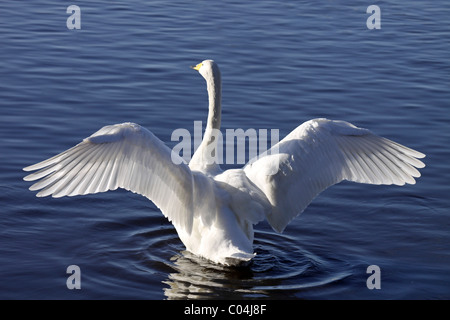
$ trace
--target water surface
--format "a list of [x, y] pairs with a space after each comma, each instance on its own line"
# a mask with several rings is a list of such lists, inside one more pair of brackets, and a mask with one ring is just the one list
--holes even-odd
[[[447, 23], [450, 7], [447, 1], [381, 2], [381, 30], [368, 30], [366, 24], [368, 3], [361, 1], [298, 1], [287, 4], [271, 1], [246, 2], [166, 1], [77, 1], [82, 19], [80, 30], [67, 30], [66, 4], [48, 0], [21, 5], [11, 0], [0, 4], [0, 188], [0, 299], [178, 299], [193, 298], [298, 299], [450, 299], [450, 259], [449, 140], [450, 27]], [[72, 198], [37, 198], [23, 179], [23, 168], [69, 148], [105, 125], [130, 121], [144, 126], [172, 147], [171, 134], [175, 128], [193, 129], [194, 121], [206, 121], [207, 101], [204, 80], [188, 67], [210, 57], [220, 63], [223, 79], [223, 129], [279, 129], [281, 138], [304, 121], [318, 117], [345, 120], [428, 154], [423, 175], [413, 187], [373, 186], [343, 183], [324, 192], [279, 236], [264, 222], [256, 227], [255, 244], [256, 258], [249, 267], [237, 269], [213, 265], [186, 252], [174, 229], [153, 204], [144, 197], [123, 191]], [[369, 290], [366, 285], [368, 265], [378, 265], [381, 270], [381, 290]], [[74, 264], [81, 268], [81, 290], [68, 290], [66, 268]]]

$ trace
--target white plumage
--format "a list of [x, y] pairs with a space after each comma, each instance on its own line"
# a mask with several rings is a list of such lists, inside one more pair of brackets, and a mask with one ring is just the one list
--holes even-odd
[[40, 190], [37, 196], [50, 196], [57, 197], [89, 194], [122, 188], [145, 196], [156, 204], [167, 218], [172, 222], [187, 250], [218, 263], [236, 265], [246, 263], [253, 258], [253, 225], [264, 219], [278, 232], [282, 232], [289, 222], [304, 210], [317, 195], [328, 187], [345, 180], [374, 184], [413, 184], [420, 174], [417, 169], [425, 166], [418, 158], [424, 158], [423, 154], [343, 121], [316, 119], [308, 121], [296, 128], [265, 155], [247, 164], [244, 168], [222, 171], [218, 164], [210, 161], [211, 153], [218, 145], [213, 133], [220, 128], [221, 100], [221, 82], [219, 69], [212, 60], [206, 60], [194, 67], [206, 79], [209, 99], [209, 112], [204, 138], [188, 165], [149, 131], [134, 123], [123, 123], [104, 127], [74, 147], [54, 157], [23, 169], [27, 171], [40, 170], [25, 177], [26, 181], [40, 180], [31, 186], [30, 190]]

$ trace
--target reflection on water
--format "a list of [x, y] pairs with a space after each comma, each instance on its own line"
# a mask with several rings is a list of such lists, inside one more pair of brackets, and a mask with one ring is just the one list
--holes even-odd
[[194, 255], [186, 250], [172, 256], [169, 266], [174, 270], [168, 275], [168, 279], [162, 282], [169, 287], [163, 289], [165, 296], [169, 299], [229, 299], [294, 298], [302, 291], [328, 285], [343, 280], [352, 274], [347, 264], [342, 261], [325, 261], [319, 257], [312, 254], [291, 241], [290, 245], [286, 245], [291, 240], [281, 235], [284, 239], [278, 241], [286, 247], [280, 251], [274, 239], [280, 235], [258, 232], [259, 240], [255, 240], [255, 251], [257, 255], [249, 266], [243, 267], [230, 267], [212, 263], [207, 260]]
[[169, 288], [164, 288], [164, 293], [168, 299], [206, 299], [219, 298], [223, 299], [230, 298], [237, 298], [238, 292], [234, 292], [240, 288], [246, 288], [245, 282], [253, 278], [253, 273], [250, 267], [235, 268], [218, 265], [212, 263], [185, 251], [171, 258], [172, 266], [175, 272], [170, 273], [167, 280], [162, 282], [169, 286]]

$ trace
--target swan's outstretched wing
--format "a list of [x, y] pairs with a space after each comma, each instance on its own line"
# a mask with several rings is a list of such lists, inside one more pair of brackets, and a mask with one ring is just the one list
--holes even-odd
[[322, 119], [316, 119], [303, 123], [270, 150], [267, 155], [260, 158], [244, 167], [244, 171], [251, 181], [263, 191], [272, 205], [270, 212], [267, 216], [268, 221], [276, 231], [281, 232], [292, 219], [302, 212], [317, 195], [328, 187], [344, 180], [372, 184], [392, 184], [401, 185], [415, 183], [414, 177], [419, 177], [421, 173], [415, 168], [421, 168], [425, 166], [418, 158], [423, 158], [425, 155], [387, 139], [372, 134], [369, 130], [358, 128], [347, 122]]
[[40, 170], [25, 177], [24, 180], [29, 181], [40, 180], [31, 186], [30, 190], [42, 190], [36, 195], [42, 197], [50, 195], [54, 197], [71, 196], [102, 192], [122, 188], [145, 196], [154, 202], [168, 219], [178, 226], [183, 227], [189, 234], [192, 227], [193, 211], [192, 195], [193, 189], [192, 174], [188, 166], [179, 159], [178, 164], [173, 163], [171, 151], [166, 145], [149, 131], [134, 123], [124, 123], [104, 127], [72, 148], [37, 164], [24, 168], [25, 171]]

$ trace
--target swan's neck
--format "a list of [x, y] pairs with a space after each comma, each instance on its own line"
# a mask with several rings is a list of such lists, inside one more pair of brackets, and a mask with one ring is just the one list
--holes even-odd
[[[207, 87], [209, 103], [209, 109], [206, 130], [203, 140], [209, 139], [210, 141], [212, 129], [220, 130], [221, 120], [221, 82], [220, 78], [218, 79], [213, 79], [207, 82]], [[206, 135], [209, 133], [209, 136]]]
[[221, 126], [221, 81], [220, 75], [207, 80], [207, 88], [209, 104], [209, 108], [206, 128], [205, 131], [202, 142], [199, 147], [195, 152], [189, 165], [191, 169], [206, 172], [216, 172], [220, 170], [219, 163], [219, 155], [217, 149], [219, 138], [221, 142], [220, 124]]

